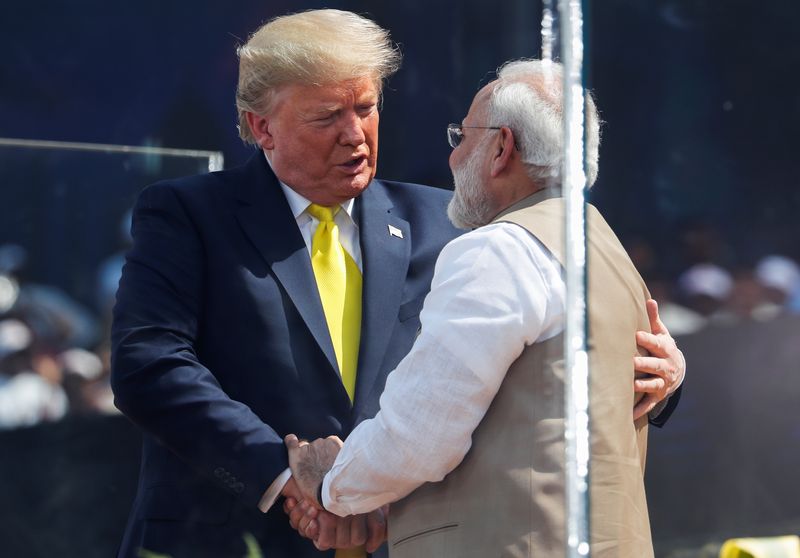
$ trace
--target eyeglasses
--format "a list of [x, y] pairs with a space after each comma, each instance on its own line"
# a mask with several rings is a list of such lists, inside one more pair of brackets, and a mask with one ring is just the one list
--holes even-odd
[[465, 126], [458, 124], [450, 123], [452, 124], [448, 124], [447, 131], [448, 143], [454, 150], [462, 142], [464, 135], [463, 130], [468, 128], [477, 129], [483, 129], [500, 130], [501, 127], [470, 126]]

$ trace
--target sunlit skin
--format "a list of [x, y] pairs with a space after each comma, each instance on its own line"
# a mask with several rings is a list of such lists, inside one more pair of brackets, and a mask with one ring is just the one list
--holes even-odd
[[[459, 167], [480, 143], [484, 139], [483, 134], [496, 132], [493, 130], [489, 130], [468, 128], [463, 130], [464, 133], [463, 138], [459, 146], [452, 150], [449, 159], [449, 165], [451, 170]], [[486, 116], [485, 111], [486, 103], [493, 87], [494, 81], [480, 90], [474, 98], [467, 114], [462, 121], [462, 125], [466, 127], [477, 126], [485, 126]]]
[[[494, 217], [504, 209], [541, 188], [528, 178], [522, 167], [521, 155], [515, 148], [513, 133], [507, 126], [502, 126], [499, 130], [476, 128], [470, 126], [488, 126], [488, 104], [493, 88], [497, 82], [493, 81], [482, 88], [476, 95], [465, 118], [462, 123], [465, 127], [462, 142], [450, 153], [449, 162], [451, 170], [459, 168], [476, 149], [482, 149], [480, 174], [486, 178], [482, 185], [489, 198], [491, 205], [490, 217]], [[482, 144], [486, 139], [486, 134], [494, 134], [486, 143]]]
[[266, 115], [247, 114], [247, 121], [258, 143], [267, 153], [278, 178], [311, 202], [328, 206], [339, 204], [357, 196], [367, 188], [376, 172], [378, 148], [379, 94], [373, 79], [364, 78], [321, 86], [290, 84], [278, 90], [271, 111]]

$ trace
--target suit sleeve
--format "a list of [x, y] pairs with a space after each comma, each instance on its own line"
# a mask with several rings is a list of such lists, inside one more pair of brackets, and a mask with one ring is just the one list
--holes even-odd
[[197, 470], [256, 507], [265, 490], [288, 465], [285, 448], [279, 435], [242, 403], [231, 399], [222, 389], [214, 373], [202, 364], [197, 353], [198, 325], [203, 316], [204, 278], [204, 250], [200, 233], [174, 188], [162, 183], [144, 190], [134, 209], [132, 229], [134, 244], [128, 255], [119, 287], [112, 328], [112, 385], [117, 407], [146, 433], [152, 436]]
[[649, 413], [648, 418], [648, 423], [659, 428], [664, 426], [669, 418], [676, 408], [680, 398], [683, 386], [681, 385], [666, 399], [659, 403], [654, 410]]

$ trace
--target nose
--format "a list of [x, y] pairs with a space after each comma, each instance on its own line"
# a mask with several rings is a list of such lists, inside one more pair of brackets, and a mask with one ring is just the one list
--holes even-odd
[[448, 159], [449, 166], [452, 172], [455, 166], [454, 164], [454, 160], [456, 156], [456, 149], [452, 149]]
[[342, 121], [342, 128], [340, 134], [340, 144], [347, 145], [357, 146], [364, 143], [366, 138], [363, 128], [363, 123], [361, 117], [353, 111], [343, 116]]

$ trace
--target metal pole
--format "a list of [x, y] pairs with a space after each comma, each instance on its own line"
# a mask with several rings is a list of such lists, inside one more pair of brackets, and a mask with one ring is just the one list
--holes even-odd
[[222, 170], [224, 162], [223, 154], [218, 151], [197, 150], [141, 146], [135, 146], [108, 144], [99, 144], [79, 142], [72, 142], [41, 140], [31, 140], [12, 138], [0, 138], [0, 146], [9, 147], [20, 147], [36, 149], [53, 149], [79, 151], [113, 153], [127, 153], [149, 155], [188, 157], [198, 158], [203, 157], [208, 158], [208, 171]]
[[581, 0], [559, 0], [559, 16], [561, 24], [561, 61], [563, 65], [564, 127], [564, 154], [563, 185], [565, 201], [566, 253], [565, 263], [566, 295], [565, 361], [566, 369], [565, 403], [566, 423], [566, 480], [567, 558], [590, 557], [589, 500], [589, 467], [590, 463], [589, 418], [589, 364], [587, 344], [586, 247], [586, 216], [585, 197], [586, 185], [585, 162], [585, 102], [582, 76], [583, 70], [583, 29]]
[[555, 0], [542, 0], [541, 43], [541, 59], [549, 62], [553, 61], [553, 54], [556, 41], [557, 30], [554, 30], [554, 26], [556, 17], [555, 4]]

